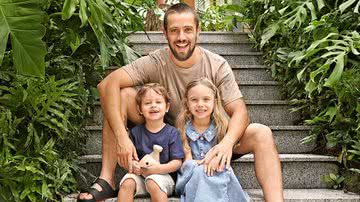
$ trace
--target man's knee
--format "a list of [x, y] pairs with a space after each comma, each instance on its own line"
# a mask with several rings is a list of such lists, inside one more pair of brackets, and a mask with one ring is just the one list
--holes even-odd
[[134, 88], [130, 87], [126, 87], [128, 88], [122, 88], [120, 91], [120, 96], [121, 102], [125, 101], [125, 102], [131, 98], [135, 99], [135, 97], [137, 92]]
[[252, 124], [252, 125], [254, 132], [252, 136], [257, 145], [265, 145], [269, 146], [270, 145], [275, 145], [274, 140], [271, 129], [268, 126], [260, 124]]

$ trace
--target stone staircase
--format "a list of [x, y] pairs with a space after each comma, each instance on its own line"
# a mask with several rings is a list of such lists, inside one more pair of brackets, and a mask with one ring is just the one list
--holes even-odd
[[[246, 102], [251, 121], [268, 125], [272, 129], [278, 149], [282, 167], [285, 201], [330, 202], [360, 201], [360, 195], [345, 193], [343, 191], [326, 189], [326, 185], [319, 179], [322, 175], [337, 171], [336, 158], [328, 156], [310, 154], [316, 144], [301, 144], [300, 140], [309, 134], [310, 127], [293, 124], [299, 122], [299, 113], [290, 113], [288, 102], [280, 98], [279, 91], [280, 87], [271, 77], [267, 71], [267, 67], [262, 64], [262, 53], [253, 49], [246, 33], [202, 32], [200, 36], [199, 45], [223, 56], [229, 63], [232, 68]], [[87, 155], [81, 158], [84, 171], [79, 178], [80, 187], [87, 187], [92, 180], [99, 175], [101, 166], [101, 134], [102, 112], [99, 104], [94, 109], [93, 123], [86, 128], [90, 133], [87, 143]], [[242, 185], [249, 194], [253, 201], [263, 201], [262, 192], [255, 176], [253, 155], [248, 154], [232, 162], [232, 166]], [[161, 32], [148, 32], [148, 37], [143, 33], [135, 33], [129, 37], [134, 49], [143, 55], [153, 50], [167, 45], [166, 41]], [[118, 167], [116, 173], [118, 182], [126, 172]], [[76, 201], [76, 194], [68, 196], [64, 201], [71, 202]], [[150, 198], [140, 198], [135, 201], [150, 201]], [[175, 196], [168, 201], [180, 201]], [[116, 201], [115, 197], [106, 201]]]

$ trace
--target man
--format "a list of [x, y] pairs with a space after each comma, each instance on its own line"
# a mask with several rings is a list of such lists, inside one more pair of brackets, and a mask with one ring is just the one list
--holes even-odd
[[[104, 114], [103, 135], [102, 166], [100, 181], [94, 184], [91, 193], [82, 193], [79, 197], [80, 199], [104, 198], [111, 197], [113, 193], [112, 190], [115, 186], [113, 176], [117, 163], [131, 173], [132, 168], [130, 163], [132, 159], [138, 159], [135, 148], [128, 136], [126, 128], [127, 119], [137, 124], [143, 123], [143, 118], [137, 113], [135, 101], [136, 90], [131, 87], [150, 82], [157, 82], [165, 86], [169, 91], [171, 99], [169, 118], [173, 122], [177, 114], [186, 84], [195, 78], [206, 77], [213, 81], [221, 91], [224, 107], [230, 118], [228, 130], [223, 140], [206, 154], [203, 162], [206, 169], [222, 171], [226, 164], [230, 164], [232, 153], [240, 155], [250, 153], [255, 154], [255, 165], [256, 175], [264, 193], [265, 201], [283, 202], [283, 193], [280, 163], [271, 130], [266, 126], [259, 124], [249, 124], [249, 121], [245, 104], [230, 67], [223, 58], [196, 45], [200, 31], [198, 19], [194, 11], [188, 5], [180, 3], [169, 8], [164, 17], [164, 34], [168, 42], [169, 48], [161, 49], [137, 60], [132, 63], [109, 74], [98, 86], [101, 104]], [[233, 145], [241, 143], [239, 149], [232, 151]]]

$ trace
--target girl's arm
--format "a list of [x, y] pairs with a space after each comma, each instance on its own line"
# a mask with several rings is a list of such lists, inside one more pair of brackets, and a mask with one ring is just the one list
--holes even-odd
[[184, 149], [185, 157], [184, 161], [193, 159], [192, 156], [192, 155], [190, 150]]
[[153, 174], [166, 174], [177, 171], [181, 166], [182, 162], [182, 160], [180, 159], [174, 159], [176, 160], [172, 160], [165, 164], [159, 164], [150, 166], [141, 170], [143, 170], [142, 174], [145, 176], [147, 176]]

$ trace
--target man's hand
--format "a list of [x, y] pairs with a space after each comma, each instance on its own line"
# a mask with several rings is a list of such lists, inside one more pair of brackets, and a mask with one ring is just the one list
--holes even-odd
[[135, 147], [131, 141], [128, 136], [122, 136], [117, 143], [117, 150], [118, 162], [121, 167], [127, 170], [128, 170], [129, 174], [133, 172], [133, 166], [132, 162], [133, 160], [138, 161], [138, 158]]
[[205, 165], [204, 166], [205, 171], [209, 177], [213, 175], [215, 171], [220, 172], [224, 170], [226, 164], [226, 167], [230, 167], [231, 158], [232, 154], [233, 143], [225, 139], [224, 138], [221, 142], [209, 150], [205, 157], [200, 163]]
[[137, 175], [142, 175], [142, 172], [140, 164], [138, 161], [133, 160], [132, 163], [132, 165], [133, 173]]

